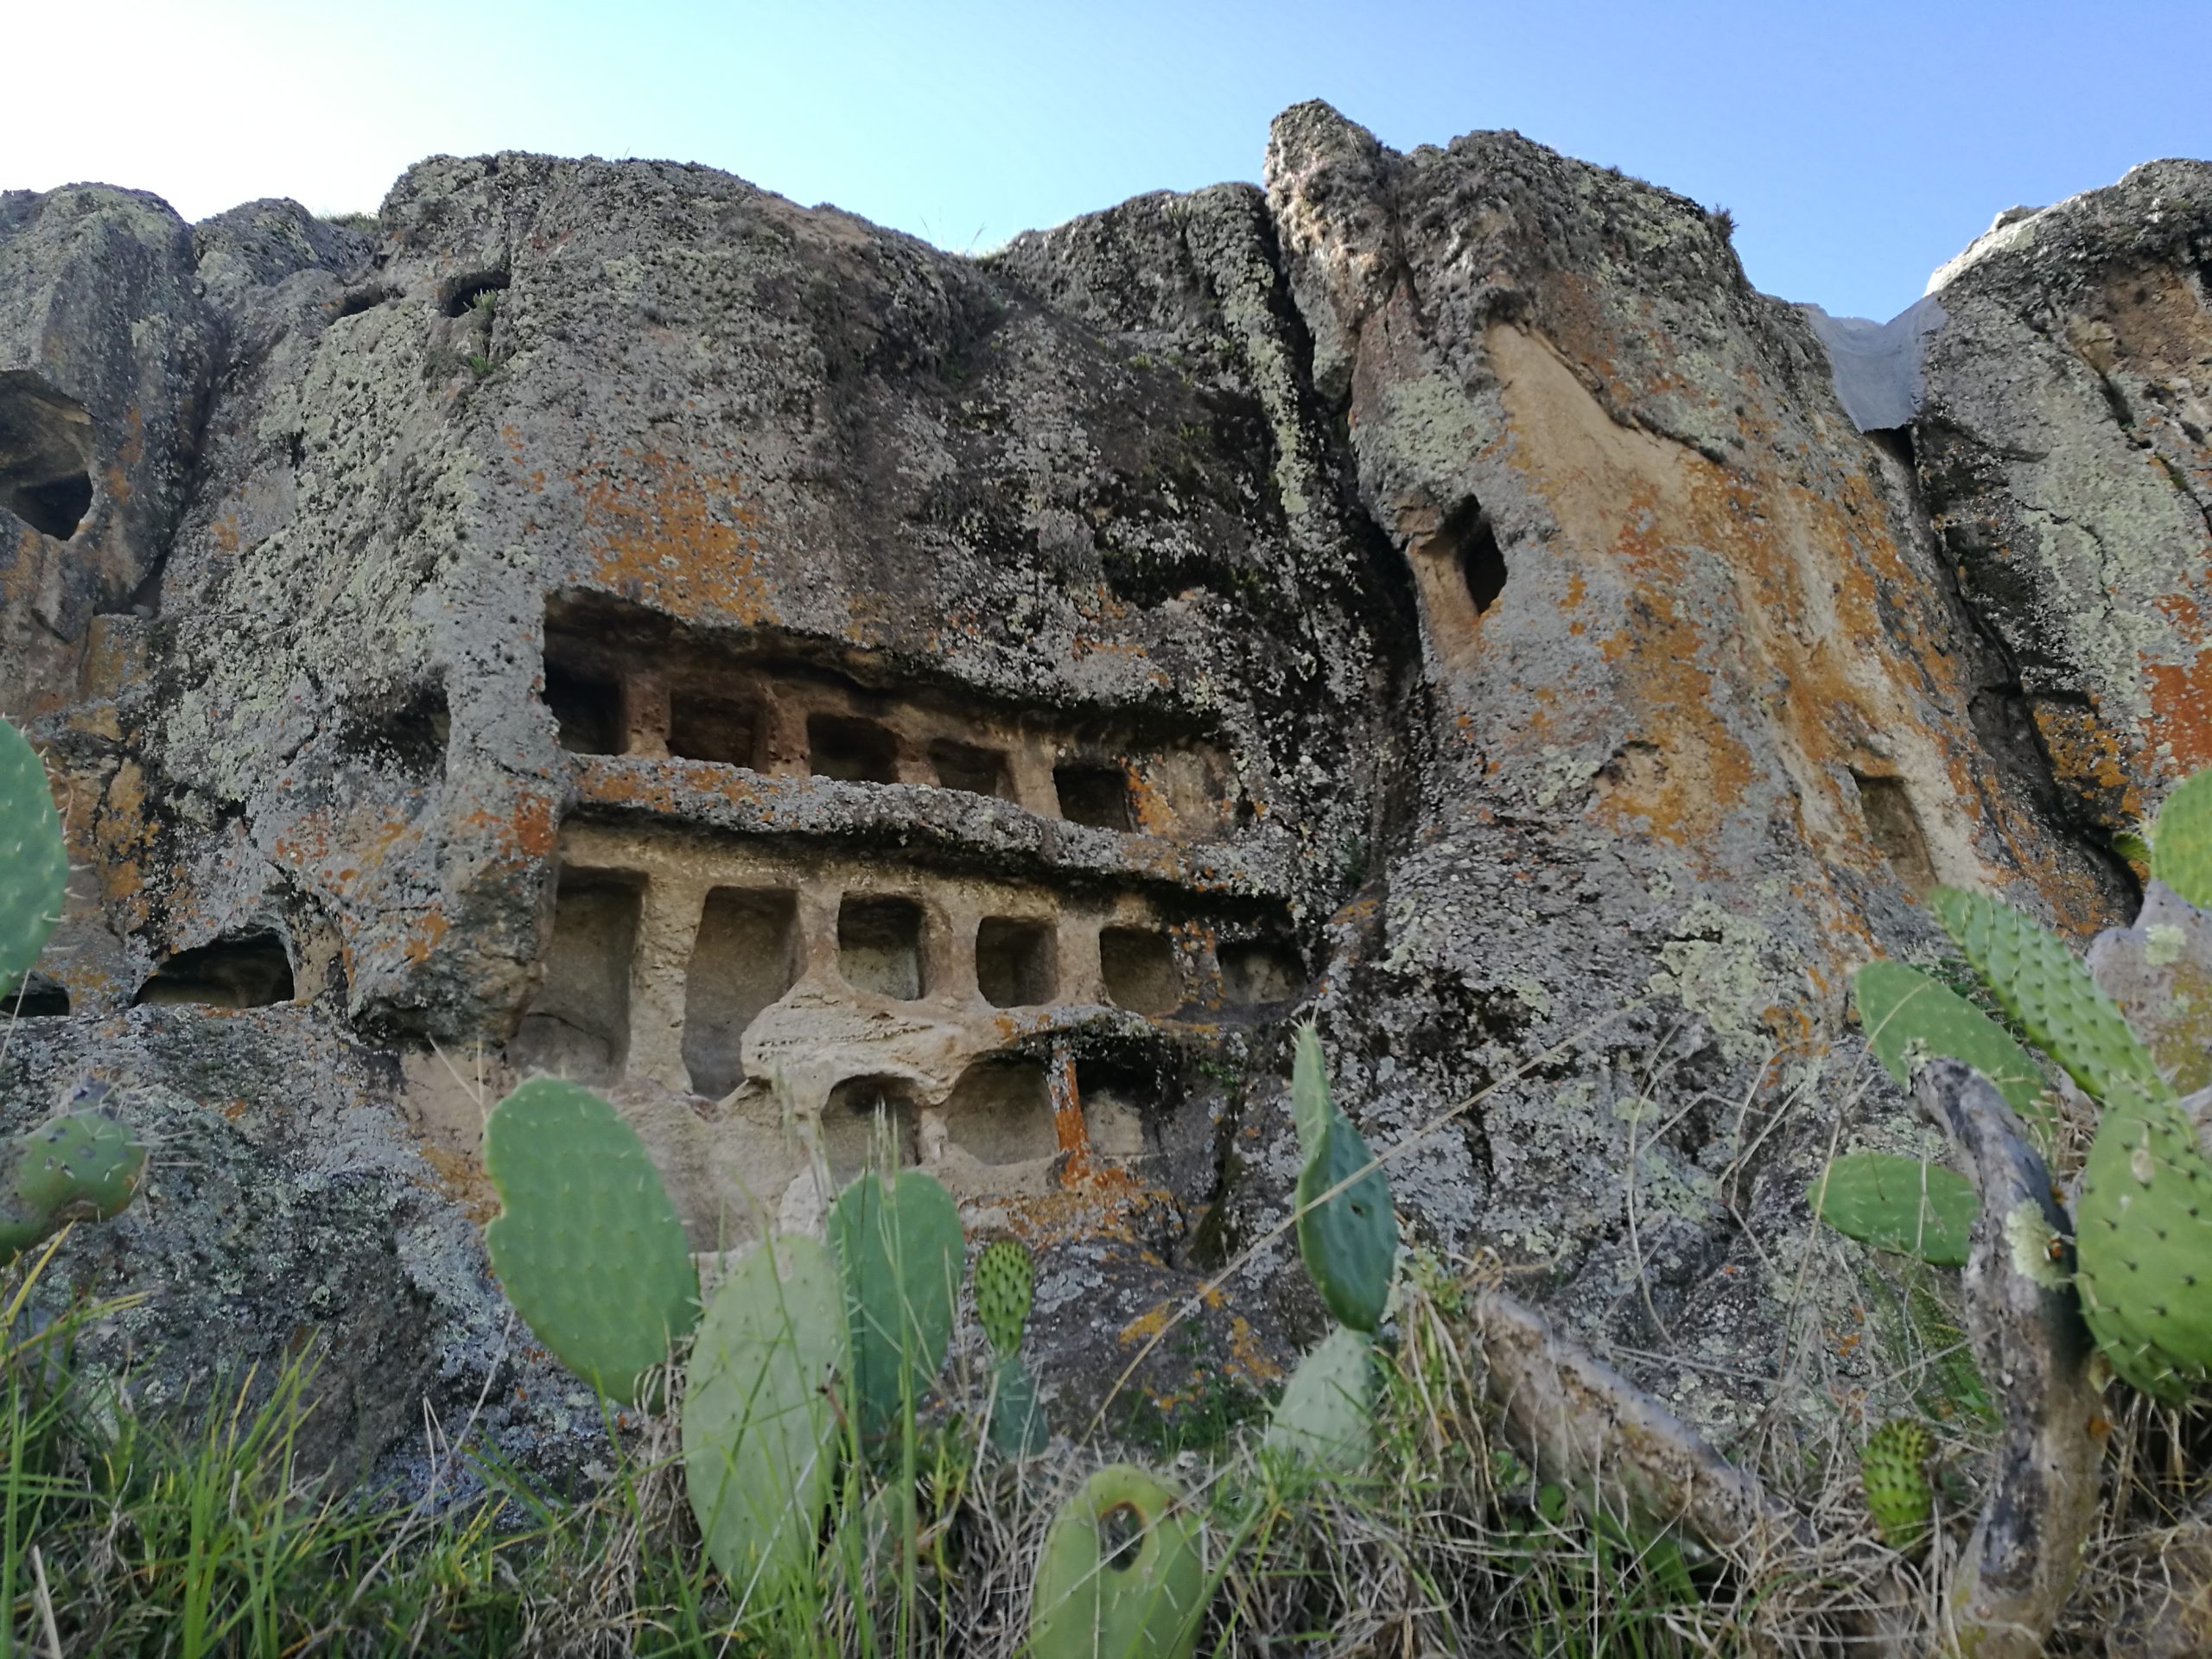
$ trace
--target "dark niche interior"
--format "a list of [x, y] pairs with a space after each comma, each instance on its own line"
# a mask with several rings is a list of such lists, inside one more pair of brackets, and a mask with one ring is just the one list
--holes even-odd
[[227, 936], [209, 944], [175, 954], [163, 962], [141, 986], [133, 999], [134, 1006], [192, 1005], [239, 1009], [289, 1002], [296, 995], [292, 968], [283, 941], [273, 932], [256, 931]]
[[44, 536], [64, 541], [74, 536], [91, 507], [93, 493], [91, 470], [92, 429], [83, 406], [59, 393], [38, 376], [22, 371], [0, 372], [0, 505]]

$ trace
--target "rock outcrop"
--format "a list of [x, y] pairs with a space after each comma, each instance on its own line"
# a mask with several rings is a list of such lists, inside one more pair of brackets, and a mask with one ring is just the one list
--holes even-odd
[[136, 1351], [164, 1352], [162, 1387], [321, 1337], [333, 1349], [327, 1454], [365, 1464], [404, 1446], [423, 1404], [548, 1462], [593, 1418], [506, 1317], [478, 1246], [480, 1111], [518, 1074], [554, 1069], [602, 1086], [645, 1135], [702, 1251], [818, 1215], [814, 1160], [849, 1168], [877, 1116], [959, 1195], [974, 1230], [1020, 1231], [1039, 1249], [1040, 1378], [1069, 1416], [1096, 1406], [1169, 1306], [1249, 1249], [1228, 1292], [1144, 1367], [1151, 1407], [1264, 1383], [1319, 1315], [1273, 1228], [1296, 1164], [1283, 1095], [1292, 1020], [1319, 1018], [1346, 1107], [1381, 1147], [1416, 1237], [1447, 1253], [1488, 1251], [1699, 1420], [1723, 1426], [1758, 1408], [1793, 1302], [1848, 1306], [1848, 1271], [1804, 1256], [1803, 1178], [1834, 1139], [1909, 1142], [1910, 1109], [1866, 1075], [1846, 1012], [1851, 967], [1933, 940], [1912, 900], [1936, 880], [1992, 887], [2083, 936], [2125, 908], [2134, 881], [2107, 836], [2212, 751], [2192, 688], [2212, 466], [2204, 445], [2212, 168], [2168, 162], [1992, 233], [1944, 282], [1916, 365], [1845, 410], [1813, 321], [1748, 287], [1720, 222], [1683, 199], [1497, 133], [1400, 156], [1319, 104], [1278, 119], [1265, 184], [1142, 198], [969, 261], [703, 168], [503, 155], [411, 168], [367, 237], [269, 201], [188, 228], [156, 200], [99, 187], [0, 197], [0, 701], [49, 754], [78, 869], [68, 913], [0, 1063], [10, 1125], [86, 1069], [128, 1084], [166, 1147], [142, 1208], [68, 1246], [57, 1283], [151, 1290]]

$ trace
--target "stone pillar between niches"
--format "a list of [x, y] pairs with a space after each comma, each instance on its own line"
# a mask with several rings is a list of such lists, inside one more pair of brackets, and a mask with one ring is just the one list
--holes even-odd
[[671, 725], [670, 690], [664, 677], [650, 670], [627, 672], [621, 681], [621, 713], [624, 728], [624, 753], [665, 759], [670, 753], [668, 740]]
[[1107, 1001], [1098, 938], [1105, 918], [1096, 913], [1077, 914], [1063, 910], [1058, 933], [1060, 1002], [1076, 1004], [1099, 1004]]
[[810, 747], [807, 732], [808, 706], [787, 688], [765, 682], [761, 690], [760, 712], [760, 770], [776, 776], [804, 777], [810, 773]]
[[893, 768], [897, 783], [932, 787], [938, 783], [936, 768], [929, 755], [926, 740], [912, 729], [909, 724], [892, 717], [882, 721], [892, 732], [896, 744]]
[[676, 1090], [689, 1090], [690, 1084], [682, 1050], [689, 965], [710, 881], [701, 876], [661, 873], [651, 877], [642, 899], [632, 967], [630, 1044], [626, 1072]]
[[798, 964], [798, 979], [838, 979], [838, 922], [842, 897], [842, 884], [816, 878], [808, 880], [798, 893], [795, 923]]
[[1061, 816], [1053, 773], [1058, 744], [1041, 734], [1025, 732], [1016, 734], [1007, 753], [1009, 785], [1014, 802], [1039, 817], [1056, 817]]

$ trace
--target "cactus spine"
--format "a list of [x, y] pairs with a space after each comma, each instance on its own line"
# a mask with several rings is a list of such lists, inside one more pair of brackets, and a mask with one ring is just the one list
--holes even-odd
[[[66, 1111], [8, 1142], [0, 1154], [0, 1263], [5, 1263], [71, 1222], [110, 1219], [130, 1204], [143, 1176], [147, 1150], [111, 1113], [94, 1106]], [[107, 1091], [103, 1084], [73, 1091], [74, 1097], [97, 1099]]]
[[1900, 1418], [1883, 1424], [1862, 1450], [1860, 1462], [1862, 1482], [1869, 1512], [1884, 1542], [1902, 1552], [1916, 1548], [1927, 1535], [1932, 1522], [1933, 1492], [1925, 1467], [1930, 1448], [1928, 1433], [1918, 1422]]
[[1096, 1471], [1060, 1510], [1048, 1531], [1034, 1580], [1028, 1651], [1036, 1659], [1187, 1659], [1193, 1649], [1207, 1584], [1195, 1522], [1176, 1508], [1179, 1495], [1173, 1488], [1130, 1465], [1112, 1465]]
[[624, 1404], [637, 1402], [649, 1372], [667, 1361], [671, 1343], [687, 1334], [698, 1319], [697, 1283], [683, 1227], [640, 1140], [610, 1105], [582, 1086], [547, 1077], [526, 1082], [494, 1107], [486, 1122], [484, 1163], [504, 1205], [487, 1230], [489, 1255], [510, 1298], [539, 1340], [607, 1397]]
[[35, 965], [60, 914], [67, 869], [60, 823], [42, 762], [18, 729], [0, 720], [0, 994], [12, 995], [24, 975]]
[[1836, 1156], [1813, 1183], [1808, 1195], [1820, 1217], [1843, 1234], [1875, 1247], [1913, 1255], [1938, 1267], [1964, 1264], [1980, 1203], [1970, 1182], [1954, 1171], [1918, 1160], [1884, 1154], [1861, 1153]]
[[715, 1293], [700, 1325], [689, 1364], [681, 1428], [687, 1491], [708, 1554], [741, 1599], [757, 1583], [785, 1582], [806, 1570], [836, 1477], [837, 1427], [828, 1389], [845, 1362], [845, 1323], [836, 1268], [824, 1246], [809, 1237], [786, 1237], [763, 1243], [741, 1260]]
[[957, 1210], [946, 1190], [932, 1178], [910, 1168], [892, 1179], [873, 1173], [860, 1175], [833, 1203], [827, 1232], [840, 1264], [849, 1326], [853, 1393], [863, 1439], [876, 1442], [895, 1428], [942, 1364], [951, 1338], [956, 1294], [965, 1249]]

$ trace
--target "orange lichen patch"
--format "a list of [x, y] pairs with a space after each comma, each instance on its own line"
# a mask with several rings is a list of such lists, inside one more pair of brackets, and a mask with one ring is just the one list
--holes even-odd
[[2137, 770], [2120, 748], [2119, 738], [2094, 708], [2037, 702], [2031, 709], [2056, 780], [2087, 801], [2101, 807], [2107, 821], [2115, 828], [2139, 816], [2143, 809]]
[[2184, 594], [2161, 595], [2154, 604], [2172, 621], [2184, 639], [2202, 643], [2193, 656], [2180, 664], [2145, 663], [2145, 671], [2152, 715], [2145, 747], [2170, 749], [2171, 776], [2184, 777], [2212, 763], [2212, 646], [2199, 605]]
[[427, 961], [450, 930], [450, 921], [441, 912], [432, 909], [419, 914], [410, 921], [403, 949], [405, 958], [409, 963], [418, 965]]
[[501, 811], [486, 805], [460, 817], [458, 826], [478, 832], [506, 852], [512, 861], [527, 863], [550, 857], [558, 842], [558, 801], [547, 792], [520, 791]]
[[[1733, 874], [1719, 862], [1724, 826], [1789, 810], [1802, 837], [1825, 862], [1877, 872], [1886, 864], [1863, 812], [1853, 772], [1908, 778], [1940, 880], [2005, 881], [1976, 842], [1989, 830], [2065, 918], [2089, 916], [2095, 896], [2042, 853], [2037, 826], [2017, 818], [1978, 775], [1962, 661], [1892, 617], [1883, 596], [1920, 585], [1874, 481], [1863, 468], [1840, 465], [1815, 474], [1756, 460], [1726, 467], [1682, 444], [1614, 420], [1576, 369], [1543, 337], [1501, 323], [1485, 334], [1515, 443], [1506, 459], [1549, 505], [1561, 534], [1546, 547], [1577, 599], [1603, 685], [1565, 685], [1561, 708], [1625, 711], [1639, 723], [1632, 741], [1599, 771], [1592, 814], [1618, 834], [1647, 836], [1680, 848], [1711, 878]], [[1578, 740], [1545, 718], [1484, 734], [1493, 763], [1507, 753], [1541, 762]]]
[[1133, 765], [1123, 767], [1132, 813], [1138, 829], [1147, 835], [1164, 838], [1173, 835], [1179, 826], [1179, 818], [1165, 793], [1157, 788]]
[[757, 569], [759, 510], [746, 499], [737, 474], [701, 474], [688, 461], [651, 452], [640, 454], [625, 451], [626, 472], [581, 475], [575, 480], [582, 504], [583, 531], [595, 580], [610, 590], [683, 619], [760, 627], [779, 620], [765, 575]]
[[1227, 1359], [1224, 1370], [1240, 1376], [1255, 1385], [1267, 1385], [1282, 1377], [1282, 1370], [1268, 1357], [1249, 1323], [1241, 1315], [1230, 1316]]
[[471, 1222], [481, 1226], [499, 1213], [500, 1201], [479, 1159], [427, 1143], [418, 1150], [435, 1177], [436, 1190], [460, 1206]]

